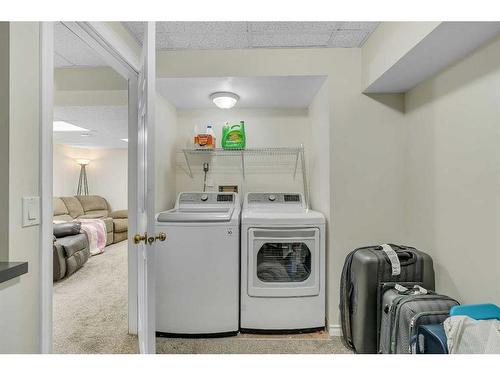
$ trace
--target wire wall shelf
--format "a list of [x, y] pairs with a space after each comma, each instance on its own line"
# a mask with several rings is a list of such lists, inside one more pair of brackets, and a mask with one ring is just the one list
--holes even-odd
[[218, 148], [216, 149], [184, 149], [178, 150], [176, 157], [177, 167], [183, 170], [189, 176], [193, 178], [195, 173], [202, 170], [203, 163], [209, 163], [211, 170], [217, 173], [223, 173], [232, 174], [237, 173], [242, 175], [243, 179], [252, 174], [262, 175], [267, 174], [285, 174], [293, 176], [293, 180], [301, 176], [303, 185], [305, 197], [307, 203], [307, 187], [305, 161], [304, 149], [302, 145], [298, 147], [272, 147], [239, 149], [231, 150]]

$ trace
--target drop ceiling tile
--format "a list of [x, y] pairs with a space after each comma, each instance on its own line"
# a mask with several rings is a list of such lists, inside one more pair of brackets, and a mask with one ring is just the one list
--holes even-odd
[[259, 47], [263, 48], [268, 47], [272, 48], [273, 47], [319, 47], [323, 46], [326, 47], [331, 34], [329, 33], [301, 34], [292, 34], [270, 33], [252, 33], [251, 42], [252, 47]]
[[370, 33], [366, 31], [354, 30], [340, 30], [333, 33], [332, 37], [329, 42], [329, 47], [336, 48], [357, 48], [362, 46], [368, 37]]
[[[283, 47], [341, 47], [345, 48], [359, 47], [376, 28], [380, 22], [335, 22], [330, 22], [161, 22], [157, 23], [158, 49], [220, 48]], [[142, 43], [143, 33], [143, 22], [125, 22], [126, 26], [141, 44]], [[248, 34], [249, 43], [232, 43], [227, 40], [238, 38], [243, 39], [242, 34]], [[199, 42], [199, 36], [189, 34], [206, 34], [206, 42]], [[239, 34], [239, 36], [211, 36], [207, 34]], [[331, 38], [330, 44], [323, 41], [328, 33]], [[213, 39], [226, 40], [221, 44]], [[284, 36], [271, 36], [265, 34], [278, 34]], [[176, 47], [177, 43], [184, 47]], [[302, 40], [302, 45], [297, 40]], [[289, 34], [297, 36], [286, 36]]]
[[164, 46], [159, 48], [176, 49], [231, 49], [248, 48], [248, 37], [247, 33], [208, 33], [204, 34], [176, 33], [168, 33], [161, 37], [159, 45]]
[[144, 32], [145, 22], [123, 22], [124, 25], [130, 32], [141, 45], [142, 43]]
[[241, 33], [247, 31], [247, 22], [157, 22], [157, 31], [160, 33], [221, 33], [230, 32]]
[[250, 22], [249, 29], [252, 32], [261, 32], [284, 33], [326, 33], [331, 32], [335, 29], [338, 22]]

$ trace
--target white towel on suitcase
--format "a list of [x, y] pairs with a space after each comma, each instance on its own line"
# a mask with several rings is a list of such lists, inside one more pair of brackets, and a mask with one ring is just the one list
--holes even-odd
[[466, 316], [452, 316], [445, 320], [444, 327], [447, 338], [448, 349], [450, 354], [500, 354], [500, 321], [495, 319], [485, 320], [476, 320]]

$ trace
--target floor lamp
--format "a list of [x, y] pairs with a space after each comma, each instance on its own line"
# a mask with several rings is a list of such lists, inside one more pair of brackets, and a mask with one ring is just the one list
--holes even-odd
[[81, 167], [77, 190], [77, 195], [89, 195], [87, 176], [86, 171], [86, 166], [91, 162], [89, 161], [90, 160], [81, 159], [77, 160], [77, 162], [80, 166]]

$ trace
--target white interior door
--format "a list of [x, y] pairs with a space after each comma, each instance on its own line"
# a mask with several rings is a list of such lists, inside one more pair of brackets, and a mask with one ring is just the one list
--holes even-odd
[[139, 347], [142, 354], [156, 354], [155, 323], [155, 275], [154, 271], [155, 253], [155, 225], [154, 221], [155, 209], [155, 172], [154, 123], [155, 111], [154, 107], [156, 74], [155, 69], [156, 58], [155, 47], [155, 22], [146, 22], [138, 83], [138, 101], [137, 176], [138, 180], [137, 193], [137, 226], [138, 232], [134, 237], [134, 242], [137, 246], [138, 256], [138, 329]]

